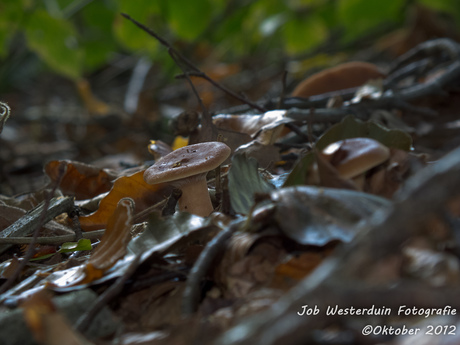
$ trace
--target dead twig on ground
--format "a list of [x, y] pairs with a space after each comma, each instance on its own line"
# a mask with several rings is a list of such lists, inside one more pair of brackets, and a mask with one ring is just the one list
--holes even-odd
[[[20, 263], [14, 272], [0, 288], [0, 294], [1, 294], [8, 290], [16, 281], [23, 270], [35, 253], [35, 244], [41, 227], [48, 221], [61, 213], [66, 212], [61, 210], [60, 213], [55, 214], [57, 207], [53, 207], [53, 213], [48, 212], [52, 201], [52, 197], [60, 184], [66, 170], [66, 166], [63, 161], [59, 166], [59, 173], [52, 189], [41, 208], [31, 222], [30, 218], [29, 221], [26, 220], [25, 224], [28, 224], [29, 230], [34, 227], [32, 241]], [[73, 207], [73, 199], [70, 199], [72, 205]], [[8, 228], [4, 230], [10, 229]]]

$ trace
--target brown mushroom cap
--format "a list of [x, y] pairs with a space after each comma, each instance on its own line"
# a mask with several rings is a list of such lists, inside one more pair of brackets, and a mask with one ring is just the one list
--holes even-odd
[[144, 180], [149, 184], [155, 184], [165, 182], [170, 182], [186, 178], [205, 173], [216, 168], [226, 160], [232, 151], [226, 144], [219, 142], [204, 142], [183, 147], [176, 150], [159, 159], [156, 163], [147, 169], [144, 174]]
[[323, 156], [330, 164], [334, 166], [343, 178], [352, 178], [382, 163], [388, 159], [390, 155], [390, 149], [377, 141], [369, 138], [352, 138], [333, 143], [329, 145], [321, 152]]
[[353, 62], [346, 62], [334, 67], [323, 70], [303, 80], [295, 89], [292, 93], [291, 97], [302, 97], [307, 98], [313, 95], [317, 95], [325, 93], [349, 88], [358, 87], [372, 79], [385, 78], [385, 74], [381, 72], [376, 65], [365, 62], [355, 61]]

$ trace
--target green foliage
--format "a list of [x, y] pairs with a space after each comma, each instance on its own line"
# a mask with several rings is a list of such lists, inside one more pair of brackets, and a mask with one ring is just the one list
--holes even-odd
[[[21, 35], [25, 35], [25, 41], [29, 50], [35, 52], [43, 62], [56, 72], [73, 79], [103, 66], [114, 52], [124, 50], [128, 53], [143, 54], [163, 63], [169, 59], [164, 49], [154, 39], [121, 16], [121, 12], [127, 13], [133, 18], [151, 28], [172, 43], [203, 43], [222, 55], [222, 60], [234, 58], [241, 55], [262, 55], [275, 57], [306, 52], [317, 47], [328, 40], [333, 32], [344, 41], [356, 40], [383, 24], [402, 24], [408, 2], [404, 0], [373, 1], [365, 0], [294, 0], [280, 1], [276, 0], [256, 1], [237, 0], [230, 2], [222, 0], [181, 0], [167, 1], [145, 0], [100, 0], [96, 1], [62, 0], [36, 1], [31, 0], [0, 0], [0, 59], [4, 59], [18, 44], [22, 44]], [[460, 20], [460, 7], [457, 0], [415, 0], [411, 5], [419, 3], [439, 11], [447, 13]]]
[[328, 35], [328, 29], [323, 20], [317, 16], [311, 16], [307, 19], [301, 17], [289, 19], [284, 26], [284, 36], [286, 49], [288, 53], [293, 54], [302, 52], [314, 48], [326, 40]]
[[52, 68], [58, 72], [72, 79], [76, 79], [80, 76], [82, 69], [82, 51], [78, 45], [77, 34], [75, 29], [71, 23], [63, 19], [52, 17], [49, 13], [44, 10], [37, 10], [29, 19], [25, 27], [25, 34], [28, 46], [31, 50], [35, 52]]
[[24, 1], [14, 0], [2, 0], [0, 3], [0, 58], [4, 57], [8, 52], [8, 44], [10, 40], [16, 31], [23, 18], [23, 9], [25, 5]]
[[[117, 40], [125, 47], [133, 51], [143, 50], [144, 51], [151, 54], [156, 51], [157, 42], [130, 22], [125, 19], [120, 15], [116, 15], [113, 22], [114, 33]], [[159, 13], [160, 7], [157, 2], [149, 0], [139, 0], [135, 1], [129, 0], [119, 0], [117, 10], [118, 13], [124, 13], [128, 14], [133, 18], [147, 26], [152, 23], [149, 19]]]
[[343, 0], [338, 2], [337, 15], [340, 22], [344, 25], [345, 31], [345, 38], [349, 40], [365, 33], [369, 30], [383, 23], [401, 20], [402, 10], [406, 0], [392, 0], [380, 1], [358, 0]]
[[184, 39], [193, 41], [195, 39], [207, 28], [211, 20], [214, 5], [211, 0], [192, 1], [188, 0], [176, 0], [172, 1], [167, 1], [166, 4], [169, 24], [176, 34]]
[[78, 251], [88, 251], [92, 249], [91, 242], [91, 240], [82, 238], [77, 242], [66, 242], [62, 244], [60, 249], [55, 253], [46, 254], [36, 258], [31, 259], [30, 261], [34, 261], [43, 260], [48, 258], [58, 253], [68, 253]]
[[256, 160], [243, 154], [235, 154], [232, 160], [232, 165], [228, 175], [228, 184], [230, 195], [230, 201], [233, 208], [237, 213], [248, 214], [254, 202], [254, 197], [256, 193], [268, 193], [274, 189], [273, 185], [263, 179], [258, 172], [258, 164]]
[[429, 0], [419, 0], [419, 4], [420, 3], [429, 8], [443, 12], [451, 15], [458, 21], [460, 21], [460, 3], [456, 0], [435, 0], [437, 1]]

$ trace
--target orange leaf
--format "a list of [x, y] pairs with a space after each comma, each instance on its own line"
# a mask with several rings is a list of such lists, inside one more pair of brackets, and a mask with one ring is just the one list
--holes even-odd
[[165, 184], [149, 185], [143, 179], [144, 169], [132, 175], [121, 177], [117, 179], [108, 195], [101, 200], [98, 210], [87, 216], [80, 216], [81, 228], [85, 231], [91, 231], [106, 228], [108, 219], [117, 207], [118, 201], [125, 197], [133, 199], [135, 203], [135, 214], [163, 200], [168, 194], [171, 187]]
[[326, 69], [311, 76], [302, 81], [295, 89], [292, 94], [292, 97], [302, 97], [307, 98], [313, 95], [317, 95], [340, 90], [345, 89], [362, 86], [369, 80], [374, 79], [385, 78], [385, 74], [380, 71], [376, 65], [365, 62], [347, 62], [332, 68]]
[[107, 221], [107, 227], [100, 243], [94, 251], [86, 264], [78, 269], [73, 275], [71, 281], [71, 285], [78, 285], [90, 283], [103, 277], [104, 273], [114, 265], [120, 259], [125, 256], [127, 246], [131, 238], [130, 233], [133, 217], [134, 203], [132, 199], [128, 198], [122, 198]]
[[[92, 198], [102, 193], [109, 191], [112, 186], [112, 182], [116, 176], [105, 169], [100, 169], [80, 162], [64, 161], [66, 165], [66, 171], [59, 186], [63, 193], [67, 195], [73, 195], [78, 200], [87, 199]], [[53, 182], [56, 182], [59, 177], [59, 167], [62, 161], [52, 161], [45, 165], [45, 172]]]

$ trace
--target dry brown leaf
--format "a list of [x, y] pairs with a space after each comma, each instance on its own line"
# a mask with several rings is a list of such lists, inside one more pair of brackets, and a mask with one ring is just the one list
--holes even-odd
[[50, 177], [51, 181], [56, 182], [60, 176], [59, 167], [62, 162], [65, 162], [66, 166], [66, 171], [60, 183], [59, 187], [64, 194], [74, 196], [78, 200], [89, 199], [101, 194], [109, 191], [112, 187], [116, 175], [105, 169], [100, 169], [80, 162], [66, 161], [52, 161], [45, 165], [45, 173]]
[[12, 206], [1, 204], [1, 201], [0, 203], [0, 231], [6, 228], [23, 216], [26, 212], [26, 211], [20, 208]]
[[119, 310], [119, 315], [133, 331], [149, 331], [155, 329], [163, 329], [182, 322], [181, 309], [182, 296], [184, 286], [183, 282], [173, 281], [167, 281], [162, 283], [156, 284], [147, 289], [142, 290], [131, 294], [123, 300]]
[[81, 336], [74, 331], [62, 314], [57, 311], [48, 293], [44, 290], [40, 290], [23, 303], [21, 306], [24, 310], [24, 316], [27, 324], [37, 342], [48, 345], [60, 345], [64, 343], [70, 345], [88, 345], [89, 343]]
[[126, 254], [126, 248], [131, 238], [130, 233], [133, 217], [134, 204], [132, 200], [128, 198], [123, 198], [120, 201], [107, 223], [107, 227], [99, 245], [92, 254], [83, 271], [84, 277], [76, 283], [78, 284], [86, 284], [102, 277], [107, 270], [111, 268], [114, 264]]
[[128, 176], [124, 176], [117, 179], [108, 195], [101, 200], [98, 210], [90, 215], [80, 217], [81, 228], [85, 231], [89, 231], [106, 228], [107, 220], [117, 207], [118, 201], [125, 197], [133, 199], [135, 203], [135, 214], [150, 206], [154, 205], [168, 196], [171, 189], [167, 184], [162, 184], [150, 185], [145, 182], [143, 178], [144, 170]]
[[280, 259], [286, 255], [284, 250], [274, 243], [263, 241], [254, 245], [254, 248], [246, 255], [242, 256], [249, 248], [252, 241], [251, 238], [244, 239], [244, 237], [232, 245], [236, 246], [236, 251], [231, 249], [227, 251], [224, 258], [222, 267], [219, 271], [221, 272], [222, 286], [226, 298], [243, 297], [250, 293], [267, 286], [271, 283], [276, 266]]
[[278, 289], [287, 290], [294, 286], [301, 280], [308, 275], [321, 263], [325, 256], [322, 252], [306, 252], [292, 258], [288, 261], [277, 266], [271, 286]]

